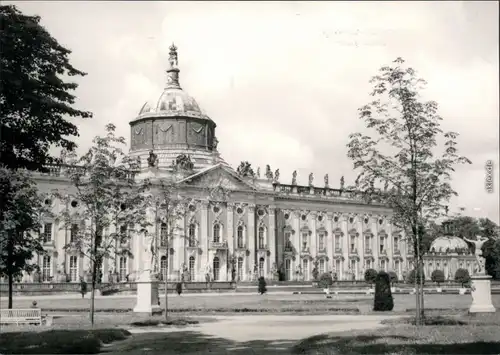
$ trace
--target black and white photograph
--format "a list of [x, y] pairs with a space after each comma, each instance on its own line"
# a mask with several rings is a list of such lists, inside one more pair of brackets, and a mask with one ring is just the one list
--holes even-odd
[[124, 354], [128, 355], [275, 354], [500, 354], [499, 2], [493, 1], [46, 1], [2, 1], [0, 14], [0, 354]]

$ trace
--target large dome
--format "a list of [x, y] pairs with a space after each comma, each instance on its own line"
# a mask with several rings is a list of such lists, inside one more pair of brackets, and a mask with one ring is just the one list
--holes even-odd
[[177, 116], [197, 118], [211, 120], [200, 108], [196, 100], [179, 87], [167, 87], [157, 100], [153, 101], [149, 101], [144, 104], [139, 112], [137, 119], [153, 116], [163, 116], [161, 117]]
[[469, 250], [468, 244], [462, 239], [458, 237], [452, 236], [442, 236], [437, 238], [431, 243], [430, 250], [432, 252], [455, 252], [462, 249], [465, 250]]

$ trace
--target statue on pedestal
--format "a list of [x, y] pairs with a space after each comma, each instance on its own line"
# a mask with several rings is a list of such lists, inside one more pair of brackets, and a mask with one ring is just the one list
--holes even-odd
[[273, 178], [273, 174], [271, 170], [270, 165], [266, 165], [266, 171], [265, 175], [267, 179], [272, 180]]
[[147, 160], [148, 164], [148, 167], [157, 167], [157, 156], [152, 149], [149, 152], [149, 156]]
[[327, 173], [324, 177], [324, 179], [325, 187], [328, 188], [329, 186], [329, 176]]
[[345, 183], [344, 176], [342, 176], [340, 180], [340, 189], [343, 190], [344, 188]]
[[297, 185], [297, 171], [295, 170], [292, 174], [292, 185]]
[[475, 254], [476, 258], [477, 266], [476, 274], [482, 275], [486, 275], [485, 264], [485, 259], [482, 255], [482, 246], [483, 246], [485, 242], [489, 240], [489, 238], [485, 237], [482, 238], [481, 236], [477, 235], [475, 240], [470, 240], [464, 237], [463, 239], [466, 241], [475, 245]]
[[261, 177], [260, 171], [260, 167], [257, 168], [256, 177], [259, 178]]

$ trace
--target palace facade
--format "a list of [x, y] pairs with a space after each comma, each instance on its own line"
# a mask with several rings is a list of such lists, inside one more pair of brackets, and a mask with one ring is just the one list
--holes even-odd
[[[330, 187], [327, 174], [321, 183], [317, 183], [311, 173], [308, 186], [297, 185], [295, 172], [287, 184], [280, 178], [279, 169], [272, 172], [270, 167], [253, 172], [249, 166], [243, 166], [236, 171], [226, 163], [217, 150], [216, 124], [180, 86], [176, 47], [171, 46], [166, 88], [156, 101], [145, 103], [135, 118], [130, 121], [131, 146], [129, 154], [140, 163], [141, 172], [135, 177], [178, 182], [182, 196], [188, 196], [190, 203], [178, 225], [181, 230], [170, 245], [158, 245], [157, 261], [163, 274], [168, 274], [170, 279], [177, 280], [183, 272], [192, 281], [204, 281], [208, 272], [214, 280], [252, 280], [261, 275], [269, 279], [277, 278], [277, 270], [285, 280], [312, 280], [314, 268], [320, 273], [334, 271], [339, 280], [363, 280], [365, 270], [369, 268], [396, 272], [401, 280], [407, 270], [412, 269], [412, 254], [405, 241], [404, 234], [390, 223], [391, 209], [376, 202], [366, 203], [361, 196], [345, 189], [342, 180], [338, 188]], [[42, 231], [47, 254], [37, 257], [42, 280], [78, 282], [89, 268], [89, 261], [77, 252], [64, 248], [74, 237], [80, 221], [76, 221], [72, 228], [64, 229], [57, 216], [65, 209], [79, 209], [77, 199], [65, 206], [61, 201], [47, 199], [45, 203], [51, 207], [55, 218], [46, 219]], [[119, 256], [105, 261], [102, 266], [103, 282], [108, 281], [114, 273], [120, 280], [133, 280], [142, 269], [148, 256], [141, 235], [132, 235], [130, 242], [131, 256]], [[64, 190], [71, 196], [72, 187], [63, 172], [70, 167], [52, 167], [49, 173], [35, 175], [41, 191]], [[159, 222], [150, 232], [166, 233], [166, 224]]]

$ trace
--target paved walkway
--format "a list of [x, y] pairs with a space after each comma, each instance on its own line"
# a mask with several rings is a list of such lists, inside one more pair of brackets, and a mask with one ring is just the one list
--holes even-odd
[[243, 316], [213, 316], [218, 322], [202, 323], [198, 325], [179, 328], [138, 328], [128, 329], [133, 333], [144, 333], [161, 332], [165, 333], [178, 332], [200, 332], [205, 335], [213, 337], [222, 338], [238, 342], [245, 342], [259, 340], [297, 340], [324, 333], [354, 330], [368, 330], [383, 327], [380, 323], [384, 319], [399, 318], [403, 316], [362, 315], [358, 316], [346, 315], [312, 315], [308, 316], [294, 315], [245, 315]]
[[[81, 294], [77, 293], [71, 293], [69, 294], [39, 295], [13, 296], [14, 300], [29, 300], [58, 299], [82, 299]], [[226, 292], [222, 293], [183, 293], [181, 297], [200, 297], [235, 296], [247, 296], [251, 295], [254, 296], [259, 294], [256, 292]], [[136, 298], [136, 294], [117, 294], [113, 295], [103, 296], [96, 294], [95, 297], [97, 299], [125, 299]], [[268, 294], [275, 295], [292, 295], [294, 292], [286, 291], [275, 291]], [[0, 299], [1, 302], [7, 301], [9, 297], [2, 296]], [[169, 297], [178, 297], [178, 295], [169, 293]], [[85, 299], [90, 299], [90, 294], [86, 293]], [[160, 294], [160, 298], [164, 300], [165, 294]]]

